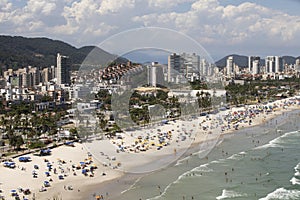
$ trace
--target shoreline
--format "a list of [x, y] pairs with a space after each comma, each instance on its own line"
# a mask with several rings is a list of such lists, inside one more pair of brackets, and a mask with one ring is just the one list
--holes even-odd
[[[75, 147], [69, 147], [63, 146], [53, 149], [52, 156], [41, 157], [37, 158], [31, 155], [33, 161], [29, 163], [21, 163], [14, 161], [21, 167], [25, 167], [29, 170], [26, 172], [16, 169], [14, 170], [5, 168], [1, 165], [0, 169], [1, 175], [6, 174], [1, 179], [2, 184], [0, 188], [5, 192], [2, 194], [10, 200], [10, 190], [15, 189], [20, 186], [25, 187], [32, 188], [32, 194], [35, 193], [35, 199], [50, 199], [54, 197], [61, 197], [64, 199], [94, 199], [93, 194], [96, 196], [101, 194], [105, 197], [117, 197], [127, 190], [134, 186], [135, 182], [144, 177], [157, 172], [156, 170], [145, 173], [128, 173], [102, 166], [103, 165], [94, 158], [93, 157], [94, 164], [96, 164], [98, 168], [95, 172], [95, 177], [85, 177], [81, 175], [73, 176], [69, 173], [65, 181], [60, 181], [55, 177], [53, 182], [46, 192], [38, 192], [39, 189], [43, 181], [47, 179], [43, 173], [45, 168], [41, 169], [40, 170], [38, 179], [33, 179], [30, 172], [35, 164], [42, 166], [45, 158], [51, 160], [54, 165], [60, 166], [54, 162], [59, 158], [69, 161], [66, 165], [67, 166], [61, 165], [64, 169], [70, 168], [71, 164], [75, 163], [77, 164], [87, 156], [88, 148], [85, 149], [84, 145], [76, 143]], [[236, 133], [237, 131], [231, 128], [219, 134], [210, 134], [207, 130], [205, 135], [203, 132], [200, 136], [206, 136], [204, 137], [198, 137], [193, 140], [186, 150], [183, 146], [183, 153], [165, 166], [157, 170], [165, 169], [176, 164], [190, 155], [199, 151], [199, 146], [200, 146], [211, 141], [214, 142], [213, 147], [218, 143], [219, 139]], [[280, 109], [268, 114], [264, 113], [259, 114], [259, 116], [255, 118], [251, 124], [243, 123], [239, 129], [240, 130], [262, 125], [286, 112], [290, 112], [299, 108], [299, 104], [289, 107]], [[154, 158], [161, 156], [161, 158], [172, 155], [172, 150], [159, 155], [155, 155]], [[136, 162], [135, 166], [139, 168], [148, 164]], [[73, 190], [65, 190], [63, 186], [72, 185]], [[235, 112], [236, 110], [245, 109], [245, 107], [241, 108], [233, 108], [232, 110], [223, 112]], [[294, 97], [291, 98], [273, 102], [275, 103], [288, 101]], [[17, 181], [20, 176], [23, 177], [21, 181]], [[27, 198], [32, 199], [32, 195], [28, 195]], [[106, 176], [102, 176], [103, 172], [105, 172]], [[9, 176], [14, 171], [13, 176]], [[98, 191], [100, 187], [102, 191]], [[211, 149], [207, 152], [209, 153]]]
[[[109, 181], [105, 184], [100, 184], [87, 191], [86, 190], [86, 194], [85, 199], [91, 197], [90, 193], [97, 191], [102, 191], [109, 190], [113, 190], [114, 192], [113, 199], [118, 199], [119, 196], [125, 191], [127, 191], [131, 189], [129, 188], [135, 187], [135, 182], [147, 176], [151, 176], [152, 173], [156, 173], [158, 171], [155, 171], [150, 173], [144, 174], [126, 174], [119, 178], [117, 182], [114, 180], [110, 181]], [[287, 107], [286, 109], [282, 109], [274, 113], [268, 114], [268, 117], [261, 116], [263, 117], [256, 121], [258, 122], [252, 123], [249, 127], [249, 125], [242, 127], [238, 130], [231, 130], [223, 133], [219, 135], [219, 138], [231, 137], [232, 135], [236, 134], [240, 131], [244, 131], [248, 129], [253, 127], [257, 127], [263, 125], [276, 118], [278, 118], [287, 113], [293, 112], [299, 109], [299, 105], [296, 105], [292, 107]], [[168, 166], [160, 170], [164, 170], [170, 166], [175, 166], [179, 162], [196, 153], [199, 151], [199, 145], [202, 143], [208, 142], [206, 139], [205, 141], [201, 141], [197, 143], [193, 143], [189, 148], [182, 156]], [[116, 182], [119, 186], [123, 188], [121, 190], [120, 188], [115, 186]], [[131, 184], [125, 183], [129, 181], [127, 180], [131, 180]], [[166, 188], [160, 188], [163, 190]], [[113, 187], [113, 189], [111, 188], [109, 187]], [[101, 190], [98, 189], [101, 188]]]

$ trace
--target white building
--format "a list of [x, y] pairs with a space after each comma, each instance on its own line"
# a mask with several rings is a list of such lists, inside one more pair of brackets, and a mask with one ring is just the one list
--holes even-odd
[[295, 70], [298, 72], [300, 72], [300, 59], [296, 59], [295, 64]]
[[249, 56], [248, 59], [248, 68], [249, 72], [253, 75], [261, 73], [260, 72], [260, 57], [256, 56]]
[[234, 61], [233, 56], [229, 56], [227, 59], [226, 64], [226, 76], [229, 77], [233, 77], [234, 75], [234, 69], [235, 71], [234, 66]]
[[266, 67], [267, 73], [277, 73], [282, 72], [284, 68], [283, 63], [282, 57], [276, 56], [267, 56], [266, 59]]

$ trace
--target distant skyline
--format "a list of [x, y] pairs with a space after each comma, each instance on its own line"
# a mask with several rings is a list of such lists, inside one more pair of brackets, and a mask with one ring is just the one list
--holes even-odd
[[134, 28], [147, 27], [156, 27], [169, 28], [186, 34], [194, 39], [205, 48], [215, 61], [229, 54], [256, 55], [264, 57], [270, 55], [284, 55], [299, 56], [300, 42], [300, 15], [298, 11], [300, 7], [300, 0], [250, 0], [246, 1], [240, 0], [151, 0], [147, 1], [141, 0], [30, 0], [26, 1], [18, 0], [0, 0], [0, 35], [18, 35], [28, 37], [46, 37], [64, 41], [77, 47], [100, 44], [104, 40], [117, 33]]

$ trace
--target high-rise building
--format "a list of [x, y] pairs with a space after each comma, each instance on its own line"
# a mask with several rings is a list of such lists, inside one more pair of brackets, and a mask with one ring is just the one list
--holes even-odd
[[200, 75], [204, 75], [203, 76], [207, 75], [209, 64], [206, 60], [207, 59], [201, 59], [200, 68]]
[[277, 73], [282, 72], [284, 68], [283, 61], [282, 57], [276, 56], [267, 56], [266, 59], [266, 67], [267, 73]]
[[300, 72], [300, 59], [296, 59], [295, 64], [295, 70], [298, 72]]
[[260, 57], [256, 56], [249, 56], [248, 59], [248, 69], [250, 73], [254, 75], [255, 74], [261, 73], [260, 72]]
[[275, 57], [273, 56], [267, 56], [265, 62], [266, 67], [266, 71], [267, 73], [271, 73], [275, 72]]
[[40, 82], [40, 70], [38, 68], [29, 66], [28, 69], [27, 78], [26, 76], [27, 80], [27, 87], [33, 87], [39, 84]]
[[56, 73], [57, 83], [58, 85], [65, 84], [69, 84], [70, 82], [70, 76], [69, 71], [70, 73], [70, 68], [67, 56], [64, 56], [59, 53], [57, 55], [57, 64]]
[[56, 70], [55, 66], [51, 66], [49, 69], [49, 78], [48, 76], [49, 80], [49, 81], [55, 78], [56, 76]]
[[160, 64], [153, 62], [151, 66], [147, 66], [148, 73], [147, 71], [148, 77], [148, 85], [155, 87], [159, 84], [160, 85], [164, 85], [164, 75], [163, 68]]
[[[194, 53], [193, 54], [183, 53], [179, 55], [179, 54], [174, 53], [168, 56], [168, 74], [167, 78], [168, 82], [171, 82], [172, 79], [173, 78], [179, 75], [184, 75], [182, 76], [188, 77], [192, 74], [198, 74], [198, 77], [201, 73], [200, 62], [200, 56]], [[174, 75], [172, 78], [172, 73]]]
[[184, 69], [186, 70], [186, 74], [188, 72], [194, 72], [199, 73], [200, 71], [200, 56], [195, 54], [195, 53], [192, 54], [182, 53], [180, 56], [182, 60], [184, 67]]
[[234, 66], [234, 61], [233, 56], [229, 56], [227, 59], [226, 64], [226, 73], [227, 77], [233, 77], [234, 75], [234, 69], [235, 71]]
[[282, 57], [276, 56], [275, 57], [275, 73], [282, 72], [284, 71], [284, 65]]
[[181, 55], [179, 55], [175, 53], [174, 53], [168, 56], [168, 76], [167, 78], [168, 82], [171, 82], [172, 77], [172, 73], [175, 72], [180, 73], [182, 66], [182, 60], [180, 56]]

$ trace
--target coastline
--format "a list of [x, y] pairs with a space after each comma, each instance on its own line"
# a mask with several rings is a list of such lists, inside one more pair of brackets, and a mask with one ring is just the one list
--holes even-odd
[[[154, 173], [158, 173], [154, 171], [154, 172], [143, 174], [127, 174], [114, 180], [106, 182], [105, 184], [96, 185], [86, 190], [86, 194], [85, 199], [94, 199], [90, 197], [92, 193], [103, 193], [103, 191], [113, 191], [109, 199], [120, 199], [120, 197], [124, 192], [136, 187], [136, 182], [145, 177], [150, 176]], [[294, 105], [284, 109], [276, 110], [276, 112], [270, 113], [265, 117], [265, 115], [261, 115], [261, 116], [255, 119], [251, 125], [246, 125], [242, 127], [238, 130], [230, 130], [222, 133], [219, 136], [221, 140], [224, 138], [228, 137], [228, 138], [237, 133], [253, 127], [258, 127], [262, 125], [266, 124], [273, 119], [282, 117], [286, 114], [283, 113], [289, 113], [299, 109], [299, 105]], [[203, 140], [205, 141], [194, 142], [184, 154], [180, 158], [169, 165], [170, 166], [174, 166], [178, 164], [178, 162], [184, 162], [185, 159], [193, 154], [198, 154], [199, 150], [199, 145], [209, 141], [207, 140]], [[201, 154], [202, 158], [207, 154]], [[161, 185], [161, 189], [163, 190], [165, 189]], [[160, 169], [163, 170], [167, 168], [167, 167]], [[117, 188], [115, 184], [118, 184]], [[240, 107], [236, 109], [241, 109]], [[210, 139], [213, 141], [215, 139]], [[279, 102], [281, 101], [276, 101]]]
[[[134, 187], [135, 182], [143, 177], [156, 172], [155, 170], [147, 173], [125, 173], [118, 170], [114, 170], [104, 166], [95, 159], [92, 159], [98, 168], [95, 172], [95, 177], [84, 177], [83, 175], [73, 176], [69, 173], [65, 180], [60, 181], [55, 176], [53, 182], [46, 192], [38, 192], [41, 185], [46, 178], [44, 174], [45, 169], [41, 167], [38, 178], [33, 180], [31, 173], [34, 163], [43, 167], [45, 158], [51, 161], [55, 166], [58, 158], [66, 161], [67, 165], [61, 165], [65, 170], [70, 167], [74, 163], [78, 164], [81, 161], [87, 157], [87, 151], [82, 144], [77, 144], [76, 142], [75, 147], [70, 147], [64, 146], [54, 149], [51, 156], [43, 157], [37, 157], [30, 155], [32, 158], [32, 162], [28, 163], [20, 163], [16, 160], [15, 162], [20, 166], [14, 170], [5, 168], [1, 165], [0, 170], [2, 176], [1, 179], [1, 188], [4, 192], [4, 196], [9, 197], [10, 195], [10, 190], [15, 189], [20, 186], [32, 189], [36, 199], [50, 199], [54, 197], [62, 197], [62, 199], [94, 199], [96, 195], [104, 195], [110, 199], [118, 196], [124, 191], [131, 187]], [[187, 148], [183, 147], [183, 153], [172, 162], [162, 168], [163, 170], [169, 166], [174, 166], [180, 160], [200, 150], [198, 148], [203, 148], [205, 143], [213, 142], [212, 147], [218, 143], [222, 138], [236, 133], [235, 129], [232, 128], [219, 134], [209, 134], [207, 130], [205, 134], [201, 133], [202, 137], [196, 137]], [[249, 123], [242, 123], [239, 129], [250, 128], [254, 126], [259, 126], [281, 115], [286, 112], [290, 112], [300, 107], [297, 104], [290, 107], [280, 109], [268, 114], [263, 113], [253, 119], [253, 121], [250, 126]], [[146, 164], [137, 160], [134, 164], [139, 168], [145, 166]], [[72, 185], [73, 190], [65, 190], [63, 186]], [[19, 169], [19, 167], [25, 167], [29, 170], [25, 172]], [[234, 108], [229, 112], [234, 112], [242, 108]], [[169, 153], [169, 156], [173, 154], [173, 148]], [[102, 176], [103, 172], [105, 172], [106, 176]], [[32, 199], [32, 195], [30, 195], [28, 199]], [[287, 98], [281, 102], [289, 100]], [[167, 154], [163, 154], [162, 157], [166, 156]], [[274, 103], [278, 103], [281, 101], [277, 101]], [[100, 187], [102, 191], [98, 191]], [[202, 159], [205, 155], [205, 154], [202, 155]], [[158, 157], [156, 154], [154, 158]], [[214, 131], [214, 129], [209, 131]], [[209, 154], [210, 149], [208, 149]]]

